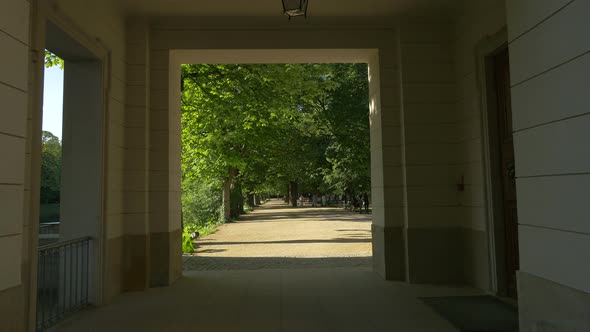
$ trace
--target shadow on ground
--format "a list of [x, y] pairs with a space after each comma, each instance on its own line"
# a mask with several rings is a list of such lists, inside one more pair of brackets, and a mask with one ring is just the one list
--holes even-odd
[[289, 213], [282, 210], [283, 214], [278, 212], [252, 215], [253, 214], [247, 214], [240, 217], [236, 222], [271, 222], [284, 221], [296, 219], [302, 219], [322, 221], [335, 221], [340, 222], [344, 221], [349, 222], [371, 222], [371, 216], [369, 215], [337, 210], [335, 212], [329, 211], [332, 214], [327, 214], [326, 210], [310, 211], [309, 209], [302, 211], [297, 211], [294, 207], [294, 212]]
[[369, 243], [373, 240], [364, 236], [363, 238], [359, 237], [350, 236], [350, 238], [321, 239], [299, 240], [291, 240], [269, 241], [234, 241], [228, 242], [206, 241], [201, 241], [197, 244], [201, 246], [212, 245], [233, 245], [256, 244], [302, 244], [325, 243]]
[[183, 271], [190, 271], [230, 270], [248, 270], [271, 269], [331, 268], [342, 267], [372, 267], [372, 257], [332, 257], [310, 258], [280, 257], [223, 257], [183, 256]]

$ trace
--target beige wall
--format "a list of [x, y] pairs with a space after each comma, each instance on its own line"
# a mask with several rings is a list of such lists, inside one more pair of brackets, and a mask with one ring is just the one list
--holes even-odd
[[[122, 119], [125, 88], [124, 84], [125, 76], [124, 19], [116, 1], [91, 3], [87, 2], [59, 0], [52, 3], [56, 6], [47, 9], [46, 2], [20, 1], [3, 2], [0, 14], [0, 47], [3, 51], [0, 67], [0, 152], [6, 159], [0, 164], [0, 208], [3, 216], [0, 222], [0, 261], [3, 269], [0, 275], [0, 326], [11, 331], [19, 331], [27, 328], [27, 323], [33, 323], [35, 294], [29, 290], [35, 289], [34, 284], [35, 269], [33, 265], [37, 251], [38, 213], [39, 151], [33, 151], [39, 147], [41, 119], [43, 50], [44, 44], [44, 19], [37, 20], [37, 14], [52, 16], [73, 35], [74, 39], [83, 39], [85, 43], [101, 46], [111, 54], [111, 64], [107, 71], [108, 119], [110, 120], [108, 134], [108, 170], [122, 170]], [[116, 192], [121, 190], [121, 172], [110, 171], [106, 190], [109, 198], [106, 227], [111, 238], [120, 234], [121, 211], [118, 207], [122, 196]], [[111, 266], [105, 275], [119, 278], [120, 268]], [[118, 294], [118, 282], [112, 282], [106, 293]], [[44, 9], [37, 11], [39, 2]], [[116, 252], [113, 256], [117, 258], [121, 254]]]
[[137, 20], [129, 19], [126, 25], [127, 82], [125, 115], [123, 121], [125, 144], [125, 148], [123, 176], [123, 213], [124, 217], [123, 226], [124, 239], [123, 248], [123, 290], [140, 290], [149, 287], [149, 218], [150, 214], [149, 203], [149, 130], [150, 126], [149, 117], [149, 51], [149, 24], [144, 20]]
[[533, 331], [541, 328], [563, 331], [583, 331], [590, 330], [590, 242], [590, 229], [588, 203], [590, 183], [590, 155], [588, 145], [590, 137], [590, 95], [587, 90], [590, 85], [590, 41], [588, 37], [590, 0], [558, 1], [543, 1], [521, 0], [507, 3], [509, 45], [511, 57], [511, 76], [518, 204], [520, 259], [520, 271], [518, 277], [521, 331]]
[[467, 217], [465, 227], [485, 232], [487, 225], [485, 210], [486, 208], [484, 192], [484, 164], [482, 148], [484, 143], [482, 124], [484, 114], [481, 105], [482, 101], [481, 90], [486, 87], [478, 87], [478, 60], [477, 47], [487, 39], [501, 32], [506, 27], [505, 7], [503, 1], [492, 0], [473, 2], [466, 2], [459, 15], [454, 32], [455, 48], [454, 52], [456, 61], [455, 72], [457, 83], [457, 107], [458, 139], [461, 144], [461, 173], [465, 175], [466, 191], [460, 197], [461, 204]]
[[107, 158], [108, 162], [107, 169], [108, 179], [107, 198], [107, 233], [109, 238], [119, 237], [122, 233], [122, 222], [121, 215], [123, 211], [122, 204], [122, 175], [124, 147], [123, 121], [125, 101], [126, 69], [125, 21], [123, 12], [118, 1], [113, 0], [97, 2], [87, 2], [72, 0], [58, 0], [57, 12], [69, 21], [83, 33], [89, 37], [94, 38], [107, 49], [111, 52], [110, 58], [111, 64], [109, 79], [108, 119]]
[[26, 152], [26, 135], [27, 101], [29, 88], [28, 81], [29, 13], [30, 5], [28, 1], [20, 0], [7, 2], [0, 13], [0, 47], [3, 51], [0, 63], [0, 153], [3, 157], [0, 167], [0, 210], [2, 214], [0, 221], [0, 264], [2, 268], [0, 275], [0, 326], [18, 329], [24, 322], [25, 309], [23, 300], [24, 294], [23, 286], [28, 269], [21, 270], [21, 266], [25, 266], [27, 251], [26, 230], [29, 224], [25, 220], [26, 211], [24, 203]]
[[566, 1], [520, 1], [508, 4], [509, 32], [511, 59], [511, 78], [513, 101], [517, 186], [519, 198], [519, 230], [521, 249], [521, 271], [590, 293], [590, 229], [588, 203], [590, 176], [590, 155], [588, 145], [590, 137], [590, 96], [588, 92], [590, 72], [590, 40], [587, 34], [590, 29], [590, 0], [574, 0], [565, 5]]
[[405, 214], [404, 231], [406, 242], [406, 281], [420, 283], [462, 283], [461, 268], [461, 248], [463, 241], [459, 227], [462, 221], [458, 199], [459, 195], [456, 186], [459, 176], [459, 164], [457, 129], [455, 118], [455, 79], [453, 73], [454, 64], [451, 49], [451, 25], [447, 23], [410, 22], [400, 24], [400, 62], [402, 85], [402, 103], [403, 137], [402, 141], [404, 182], [401, 187], [405, 196]]
[[[413, 26], [405, 24], [402, 28], [402, 36], [401, 40], [402, 56], [405, 148], [408, 209], [409, 218], [408, 227], [443, 227], [456, 225], [457, 219], [453, 212], [457, 194], [454, 185], [457, 181], [453, 167], [457, 162], [456, 143], [454, 117], [454, 97], [453, 92], [455, 84], [452, 74], [453, 61], [450, 55], [450, 30], [447, 24]], [[438, 33], [426, 33], [431, 29]]]
[[[506, 26], [505, 3], [500, 0], [486, 0], [484, 1], [464, 1], [458, 12], [453, 32], [455, 68], [457, 113], [456, 117], [458, 150], [460, 158], [457, 166], [458, 176], [464, 176], [465, 190], [458, 195], [459, 211], [462, 221], [461, 227], [465, 228], [467, 237], [464, 249], [464, 269], [466, 281], [482, 289], [495, 292], [500, 291], [490, 278], [490, 267], [490, 236], [487, 232], [493, 225], [488, 216], [486, 194], [486, 176], [485, 169], [489, 166], [484, 153], [484, 145], [488, 144], [483, 129], [486, 110], [482, 105], [485, 101], [485, 73], [482, 73], [484, 57], [506, 42], [502, 33]], [[503, 258], [498, 256], [498, 264], [503, 266]]]
[[445, 23], [435, 24], [405, 24], [401, 25], [401, 54], [404, 128], [405, 164], [408, 215], [406, 228], [434, 228], [458, 226], [461, 220], [460, 216], [457, 212], [458, 196], [456, 185], [459, 175], [457, 168], [459, 158], [458, 153], [457, 130], [455, 120], [455, 82], [453, 74], [454, 66], [451, 49], [451, 26]]
[[104, 275], [108, 286], [105, 290], [106, 300], [119, 293], [120, 289], [121, 260], [122, 250], [120, 246], [116, 244], [123, 233], [125, 214], [124, 203], [124, 179], [123, 174], [125, 149], [124, 124], [124, 119], [126, 84], [126, 62], [125, 21], [124, 14], [119, 2], [114, 0], [95, 2], [91, 2], [71, 0], [57, 0], [55, 9], [56, 15], [78, 32], [85, 37], [100, 45], [110, 53], [110, 68], [105, 68], [107, 73], [105, 83], [107, 90], [107, 112], [105, 156], [107, 164], [105, 165], [106, 179], [104, 191], [106, 200], [105, 222], [103, 230], [109, 240], [104, 245], [104, 263], [107, 269]]
[[[403, 187], [407, 206], [405, 224], [407, 279], [411, 282], [429, 282], [466, 283], [488, 291], [495, 291], [490, 279], [490, 268], [486, 209], [482, 120], [482, 97], [479, 89], [477, 51], [483, 40], [498, 33], [506, 26], [504, 1], [488, 0], [475, 2], [464, 1], [459, 7], [454, 22], [429, 23], [425, 22], [402, 23], [400, 30], [401, 69], [402, 75], [404, 180]], [[464, 191], [457, 188], [463, 177]]]
[[28, 69], [29, 17], [29, 1], [12, 1], [0, 14], [0, 46], [3, 50], [3, 59], [0, 64], [0, 99], [3, 103], [0, 107], [0, 153], [5, 157], [0, 166], [0, 209], [3, 215], [0, 225], [0, 249], [3, 265], [7, 266], [5, 272], [0, 274], [0, 291], [9, 288], [19, 285], [21, 281], [21, 255], [22, 237], [24, 222], [23, 210], [25, 177], [25, 148], [28, 80], [27, 75]]
[[[159, 144], [151, 149], [151, 160], [176, 160], [175, 143], [179, 141], [178, 128], [169, 127], [178, 122], [168, 110], [166, 81], [169, 49], [244, 49], [295, 48], [375, 48], [379, 50], [372, 62], [380, 66], [371, 70], [372, 148], [374, 248], [377, 271], [387, 277], [422, 282], [470, 283], [484, 289], [489, 289], [489, 273], [485, 229], [481, 136], [479, 108], [466, 111], [470, 115], [463, 117], [463, 103], [479, 104], [475, 78], [475, 46], [483, 36], [497, 32], [504, 23], [500, 5], [487, 19], [490, 24], [478, 27], [476, 33], [467, 37], [462, 50], [455, 52], [454, 43], [460, 29], [449, 23], [404, 23], [399, 28], [375, 30], [370, 23], [356, 29], [347, 27], [337, 30], [319, 24], [302, 27], [278, 24], [271, 29], [263, 23], [255, 28], [234, 23], [236, 28], [215, 29], [224, 22], [192, 22], [164, 19], [152, 25], [150, 58], [152, 70], [150, 74], [153, 84], [150, 90], [152, 124], [151, 139]], [[173, 226], [175, 213], [178, 183], [177, 165], [156, 164], [154, 170], [163, 171], [170, 181], [164, 196], [152, 201], [152, 212], [160, 207], [171, 214], [167, 224]], [[466, 74], [458, 74], [454, 63], [470, 56]], [[466, 179], [466, 192], [459, 192], [456, 187], [462, 174]], [[464, 97], [458, 86], [458, 80], [473, 95]], [[487, 13], [488, 8], [469, 9], [471, 14]], [[386, 263], [403, 265], [407, 265], [387, 271]], [[475, 20], [461, 24], [470, 29]], [[480, 233], [471, 235], [472, 229]]]
[[[0, 63], [0, 98], [2, 102], [0, 113], [0, 153], [7, 157], [0, 167], [0, 205], [4, 216], [0, 222], [0, 248], [3, 271], [0, 275], [0, 325], [12, 331], [19, 331], [26, 328], [26, 324], [34, 322], [35, 282], [35, 266], [37, 249], [38, 215], [39, 152], [40, 136], [43, 76], [44, 19], [38, 18], [47, 14], [55, 19], [78, 39], [83, 39], [85, 43], [101, 45], [113, 53], [112, 72], [122, 75], [108, 75], [108, 82], [114, 82], [116, 77], [124, 77], [124, 53], [117, 44], [123, 44], [122, 28], [117, 33], [117, 17], [121, 28], [123, 23], [123, 16], [119, 11], [103, 3], [85, 4], [75, 1], [55, 1], [56, 7], [38, 9], [36, 1], [11, 1], [3, 5], [0, 20], [0, 46], [3, 50], [3, 59]], [[117, 111], [117, 96], [124, 94], [124, 87], [117, 88], [115, 84], [109, 83], [109, 116], [116, 118], [122, 108]], [[110, 135], [109, 142], [118, 141], [116, 135]], [[110, 168], [121, 169], [115, 166], [117, 158], [111, 158], [114, 162]], [[116, 270], [110, 275], [118, 275], [120, 271]]]
[[[150, 57], [151, 65], [151, 120], [150, 139], [158, 144], [151, 149], [150, 180], [159, 185], [159, 189], [153, 192], [150, 207], [152, 211], [151, 223], [162, 227], [161, 232], [177, 229], [180, 223], [180, 176], [179, 172], [180, 150], [179, 112], [174, 110], [174, 103], [169, 104], [169, 94], [176, 95], [169, 90], [167, 71], [178, 69], [168, 67], [170, 50], [202, 49], [225, 50], [231, 54], [232, 50], [273, 49], [304, 49], [313, 54], [313, 49], [379, 49], [372, 62], [380, 66], [371, 68], [372, 86], [378, 90], [372, 90], [372, 167], [376, 175], [373, 181], [374, 224], [380, 227], [378, 233], [386, 237], [385, 227], [399, 228], [403, 223], [403, 197], [398, 187], [401, 176], [400, 160], [399, 89], [397, 41], [393, 26], [376, 30], [372, 23], [362, 22], [347, 23], [337, 22], [338, 30], [326, 24], [293, 25], [283, 20], [232, 22], [204, 19], [198, 22], [179, 19], [163, 19], [152, 24]], [[391, 249], [392, 255], [401, 257], [403, 249], [400, 231], [394, 242], [397, 247]], [[298, 52], [284, 57], [284, 62], [300, 61], [306, 57]], [[377, 270], [385, 276], [385, 258], [381, 255]], [[396, 278], [400, 278], [401, 258], [396, 260]], [[322, 61], [329, 62], [329, 57], [324, 57]]]
[[[169, 106], [168, 75], [169, 50], [198, 49], [231, 50], [265, 49], [309, 49], [309, 55], [314, 54], [314, 49], [379, 49], [378, 59], [374, 62], [380, 66], [372, 69], [371, 73], [384, 82], [373, 95], [373, 123], [377, 126], [382, 125], [386, 130], [375, 129], [372, 134], [372, 150], [384, 148], [383, 154], [373, 154], [373, 167], [383, 167], [384, 171], [375, 177], [379, 182], [373, 181], [374, 194], [373, 199], [375, 224], [385, 226], [402, 225], [402, 213], [384, 213], [386, 199], [393, 199], [387, 204], [393, 212], [401, 212], [402, 197], [389, 187], [401, 177], [394, 173], [395, 167], [391, 169], [401, 158], [396, 141], [389, 140], [399, 134], [399, 103], [399, 85], [396, 75], [397, 61], [395, 32], [393, 28], [374, 30], [373, 25], [362, 24], [358, 27], [348, 25], [336, 30], [323, 24], [300, 26], [289, 25], [286, 21], [247, 23], [204, 21], [199, 22], [169, 19], [164, 19], [152, 25], [151, 44], [151, 118], [153, 125], [151, 129], [151, 139], [158, 144], [151, 150], [152, 170], [150, 180], [161, 183], [159, 191], [155, 191], [152, 210], [166, 215], [153, 216], [163, 220], [166, 216], [170, 216], [168, 223], [161, 231], [172, 230], [179, 226], [180, 190], [179, 158], [180, 150], [179, 113]], [[291, 56], [287, 55], [283, 61], [300, 61], [305, 58], [305, 54], [295, 53]], [[328, 57], [324, 57], [324, 61], [330, 61]], [[378, 84], [375, 79], [372, 84]]]

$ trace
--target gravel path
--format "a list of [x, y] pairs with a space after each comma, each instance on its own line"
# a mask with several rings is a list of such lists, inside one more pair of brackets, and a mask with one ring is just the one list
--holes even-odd
[[239, 221], [220, 226], [216, 233], [196, 241], [197, 249], [195, 254], [184, 256], [184, 269], [189, 271], [194, 270], [235, 270], [337, 267], [367, 267], [371, 265], [371, 216], [354, 213], [337, 208], [288, 207], [282, 201], [272, 200], [249, 214], [242, 216]]

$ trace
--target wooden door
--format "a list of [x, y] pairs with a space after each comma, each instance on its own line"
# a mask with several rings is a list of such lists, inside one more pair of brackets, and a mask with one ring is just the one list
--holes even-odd
[[500, 180], [501, 185], [503, 213], [502, 214], [504, 230], [506, 282], [508, 295], [512, 297], [516, 297], [516, 272], [519, 267], [518, 234], [517, 211], [515, 176], [515, 170], [512, 121], [508, 49], [506, 48], [494, 56], [494, 76], [497, 107], [498, 125], [499, 158]]

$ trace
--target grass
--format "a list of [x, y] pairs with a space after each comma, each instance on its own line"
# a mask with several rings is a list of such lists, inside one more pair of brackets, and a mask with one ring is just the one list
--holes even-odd
[[[186, 236], [195, 231], [199, 233], [199, 237], [204, 237], [215, 233], [220, 225], [224, 224], [224, 222], [209, 222], [202, 225], [192, 225], [185, 227], [183, 238], [183, 242], [187, 241]], [[187, 243], [183, 245], [183, 253], [190, 253], [194, 252], [194, 247], [193, 247]], [[251, 207], [245, 204], [244, 209], [246, 213], [250, 213], [254, 209]], [[266, 201], [262, 201], [262, 204], [266, 203]], [[229, 221], [225, 223], [230, 223], [233, 221]]]
[[217, 227], [223, 224], [224, 223], [209, 223], [203, 226], [199, 226], [196, 228], [199, 233], [199, 237], [207, 236], [208, 235], [213, 234], [217, 231]]
[[39, 214], [40, 223], [54, 222], [58, 222], [60, 219], [60, 204], [58, 203], [56, 204], [41, 204], [40, 207], [40, 216]]
[[210, 222], [203, 225], [192, 225], [185, 227], [182, 236], [182, 243], [183, 241], [182, 247], [183, 253], [190, 254], [195, 252], [195, 245], [194, 241], [191, 237], [191, 233], [197, 232], [199, 233], [199, 237], [203, 237], [214, 233], [217, 231], [217, 227], [223, 223], [220, 222], [216, 223]]

